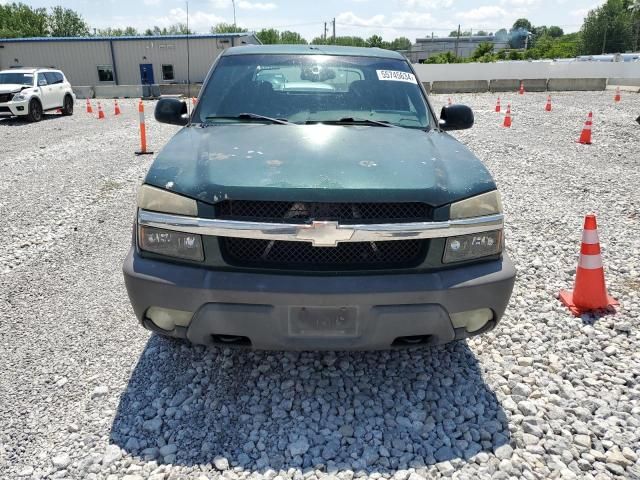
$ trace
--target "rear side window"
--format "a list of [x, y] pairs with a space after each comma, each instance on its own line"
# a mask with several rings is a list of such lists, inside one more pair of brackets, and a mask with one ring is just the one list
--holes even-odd
[[62, 75], [58, 73], [54, 72], [45, 72], [44, 75], [47, 81], [48, 85], [52, 85], [62, 83], [63, 81]]

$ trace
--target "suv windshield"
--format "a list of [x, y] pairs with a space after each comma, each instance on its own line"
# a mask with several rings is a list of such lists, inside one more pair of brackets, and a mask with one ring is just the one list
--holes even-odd
[[351, 123], [372, 121], [383, 122], [399, 126], [425, 129], [430, 126], [430, 112], [417, 80], [405, 60], [358, 56], [254, 54], [223, 56], [216, 65], [201, 97], [195, 115], [201, 122], [242, 121], [234, 118], [244, 113], [249, 113], [300, 124], [320, 122], [338, 122]]
[[0, 72], [0, 84], [16, 84], [32, 86], [33, 82], [33, 74], [28, 73], [8, 72]]

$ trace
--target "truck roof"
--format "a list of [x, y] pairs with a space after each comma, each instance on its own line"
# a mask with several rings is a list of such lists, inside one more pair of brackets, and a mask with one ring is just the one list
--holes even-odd
[[396, 59], [405, 59], [400, 53], [394, 51], [377, 48], [354, 47], [348, 46], [326, 45], [291, 45], [274, 44], [270, 45], [247, 45], [229, 48], [224, 51], [223, 55], [269, 54], [288, 54], [321, 55], [356, 56]]

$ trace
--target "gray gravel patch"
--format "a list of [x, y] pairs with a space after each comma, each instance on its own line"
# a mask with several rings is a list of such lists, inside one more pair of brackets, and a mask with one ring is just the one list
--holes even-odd
[[[552, 93], [554, 111], [543, 112], [546, 94], [502, 95], [503, 106], [512, 101], [513, 128], [503, 129], [493, 94], [452, 95], [452, 101], [471, 104], [477, 117], [474, 129], [454, 133], [485, 162], [496, 178], [505, 204], [507, 247], [519, 270], [512, 301], [500, 326], [484, 337], [432, 349], [367, 353], [268, 353], [196, 347], [150, 334], [136, 325], [119, 270], [130, 239], [136, 189], [152, 158], [135, 156], [138, 142], [136, 101], [121, 101], [123, 116], [100, 121], [87, 115], [79, 101], [74, 117], [50, 116], [38, 125], [0, 119], [0, 233], [4, 236], [0, 256], [0, 461], [0, 478], [145, 479], [265, 478], [270, 480], [368, 477], [418, 480], [422, 478], [640, 478], [640, 356], [638, 327], [640, 305], [640, 129], [634, 121], [638, 114], [638, 95], [624, 94], [622, 104], [614, 105], [610, 92]], [[572, 287], [584, 213], [597, 212], [608, 287], [621, 304], [617, 313], [572, 317], [556, 299], [559, 289]], [[148, 136], [151, 149], [158, 151], [177, 129], [151, 120], [153, 102], [148, 102]], [[593, 146], [575, 144], [588, 110], [594, 110]], [[449, 95], [431, 97], [438, 111]]]

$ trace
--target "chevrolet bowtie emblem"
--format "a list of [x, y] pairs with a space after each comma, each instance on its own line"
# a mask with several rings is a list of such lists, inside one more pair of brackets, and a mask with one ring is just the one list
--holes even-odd
[[313, 221], [312, 224], [300, 228], [296, 235], [296, 239], [304, 241], [311, 241], [313, 246], [322, 247], [336, 247], [338, 242], [342, 242], [350, 240], [354, 233], [354, 229], [344, 228], [339, 228], [338, 222], [332, 221]]

